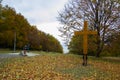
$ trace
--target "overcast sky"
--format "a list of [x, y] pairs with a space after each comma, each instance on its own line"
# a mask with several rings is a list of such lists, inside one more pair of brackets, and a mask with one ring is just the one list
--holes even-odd
[[[61, 39], [58, 35], [60, 35], [60, 33], [57, 28], [63, 25], [60, 25], [56, 18], [58, 16], [58, 12], [62, 10], [63, 10], [64, 6], [68, 1], [69, 0], [3, 0], [2, 4], [5, 5], [7, 5], [15, 9], [17, 13], [21, 13], [26, 19], [27, 17], [28, 22], [32, 25], [36, 25], [38, 29], [45, 32], [46, 33], [48, 33], [52, 35], [60, 41], [63, 46], [63, 43]], [[66, 53], [66, 49], [64, 49], [65, 51]]]

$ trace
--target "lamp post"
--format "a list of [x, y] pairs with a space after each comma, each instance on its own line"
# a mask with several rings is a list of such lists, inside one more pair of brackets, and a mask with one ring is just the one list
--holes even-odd
[[14, 54], [16, 50], [16, 31], [14, 31]]

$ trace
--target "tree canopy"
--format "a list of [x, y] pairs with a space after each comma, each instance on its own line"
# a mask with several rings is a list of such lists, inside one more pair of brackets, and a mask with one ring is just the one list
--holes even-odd
[[119, 0], [70, 0], [68, 4], [66, 4], [63, 10], [64, 11], [59, 12], [58, 20], [65, 26], [59, 28], [59, 30], [62, 34], [61, 35], [65, 40], [68, 45], [69, 43], [70, 42], [72, 37], [75, 30], [82, 30], [83, 26], [83, 21], [86, 20], [89, 22], [89, 29], [92, 30], [96, 30], [97, 32], [97, 38], [96, 36], [97, 43], [96, 41], [97, 47], [96, 51], [96, 56], [99, 57], [101, 52], [102, 52], [103, 49], [106, 41], [109, 35], [112, 35], [113, 32], [120, 31], [119, 24], [120, 26], [120, 5]]
[[56, 52], [63, 52], [62, 47], [59, 41], [51, 35], [45, 33], [37, 29], [36, 26], [31, 26], [29, 22], [27, 20], [22, 14], [18, 13], [16, 13], [15, 9], [12, 8], [8, 6], [2, 7], [1, 5], [0, 18], [0, 48], [8, 48], [13, 49], [15, 36], [16, 33], [16, 47], [17, 49], [21, 49], [27, 44], [31, 45], [30, 46], [30, 49], [33, 50], [49, 51]]

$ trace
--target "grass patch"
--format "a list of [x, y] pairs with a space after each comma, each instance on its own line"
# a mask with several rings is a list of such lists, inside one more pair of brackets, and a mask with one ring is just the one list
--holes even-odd
[[[119, 80], [120, 74], [120, 63], [108, 62], [101, 58], [99, 59], [91, 57], [90, 57], [88, 62], [88, 66], [82, 66], [82, 56], [70, 54], [61, 54], [55, 53], [37, 52], [33, 51], [34, 53], [43, 54], [43, 55], [31, 57], [26, 57], [14, 58], [10, 59], [11, 61], [7, 62], [9, 60], [6, 60], [7, 63], [0, 70], [0, 79], [11, 80], [27, 79], [27, 80], [31, 79], [36, 80]], [[5, 61], [3, 62], [5, 63]]]

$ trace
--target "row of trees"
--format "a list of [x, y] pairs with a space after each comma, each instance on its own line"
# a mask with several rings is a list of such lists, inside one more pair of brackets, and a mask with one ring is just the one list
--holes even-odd
[[[116, 32], [118, 33], [115, 33], [109, 36], [106, 41], [102, 52], [101, 55], [102, 56], [120, 56], [120, 32]], [[83, 53], [83, 35], [78, 35], [76, 36], [74, 35], [71, 40], [68, 47], [70, 52], [70, 53], [79, 54], [77, 55], [82, 55]], [[88, 38], [88, 55], [93, 56], [97, 55], [96, 54], [97, 44], [96, 45], [97, 41], [96, 38], [98, 37], [94, 35], [95, 36], [89, 35]]]
[[[16, 48], [18, 49], [22, 49], [26, 44], [30, 44], [30, 48], [33, 50], [51, 51], [56, 52], [63, 52], [62, 47], [57, 39], [52, 36], [41, 31], [36, 28], [36, 26], [32, 26], [28, 23], [27, 19], [23, 18], [25, 17], [23, 16], [19, 13], [20, 14], [16, 13], [16, 11], [14, 9], [7, 6], [4, 7], [0, 6], [1, 9], [0, 14], [0, 48], [8, 48], [13, 49], [14, 45], [14, 41], [16, 44]], [[15, 41], [16, 38], [16, 43]]]
[[[58, 19], [64, 26], [59, 28], [60, 32], [62, 33], [61, 35], [65, 40], [68, 46], [70, 41], [70, 50], [74, 50], [77, 48], [72, 48], [73, 44], [71, 43], [76, 43], [73, 45], [77, 44], [78, 38], [74, 36], [73, 39], [72, 37], [74, 32], [75, 31], [77, 30], [78, 31], [82, 30], [83, 25], [83, 21], [86, 20], [89, 22], [89, 29], [91, 30], [95, 30], [97, 31], [96, 42], [95, 41], [96, 46], [95, 51], [96, 49], [96, 57], [99, 57], [101, 52], [103, 51], [104, 47], [107, 47], [105, 46], [109, 44], [107, 43], [111, 43], [111, 40], [109, 40], [109, 36], [111, 39], [111, 36], [118, 34], [120, 31], [120, 1], [118, 0], [69, 0], [71, 1], [67, 4], [65, 6], [64, 10], [60, 12], [59, 13]], [[72, 42], [71, 39], [71, 37], [72, 38]], [[83, 45], [78, 45], [81, 46]], [[80, 46], [80, 48], [79, 51], [81, 48]]]
[[114, 33], [108, 37], [107, 42], [106, 40], [106, 44], [103, 50], [103, 53], [100, 55], [107, 56], [105, 55], [110, 56], [120, 56], [120, 31], [115, 33]]
[[[83, 53], [83, 35], [78, 35], [76, 36], [75, 34], [72, 38], [70, 43], [68, 47], [71, 54], [72, 53], [82, 55]], [[88, 38], [88, 55], [95, 56], [97, 46], [96, 44], [97, 40], [96, 42], [96, 36], [95, 35], [93, 36], [94, 35], [89, 35]], [[91, 45], [92, 45], [92, 46], [91, 47]]]

